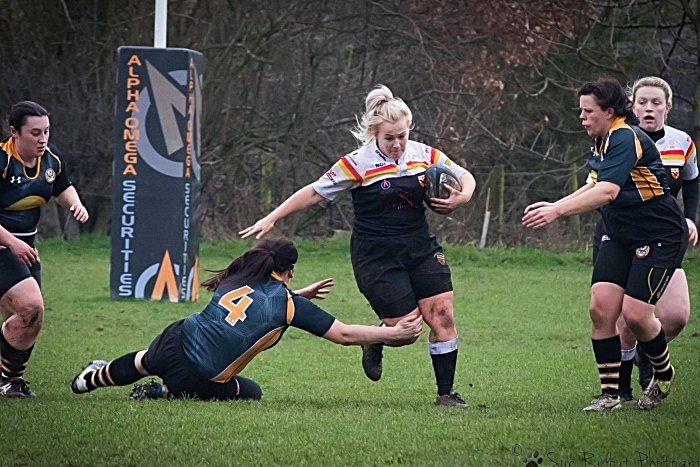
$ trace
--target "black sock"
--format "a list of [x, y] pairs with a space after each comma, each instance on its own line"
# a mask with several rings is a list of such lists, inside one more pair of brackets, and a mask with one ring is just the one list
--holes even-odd
[[619, 384], [619, 375], [621, 363], [621, 344], [619, 335], [610, 338], [598, 340], [592, 339], [593, 348], [598, 368], [602, 394], [609, 394], [614, 396], [618, 394]]
[[237, 375], [235, 378], [238, 388], [237, 394], [235, 394], [231, 399], [250, 400], [260, 400], [262, 396], [262, 391], [259, 385], [254, 381], [248, 378]]
[[671, 367], [667, 342], [663, 328], [662, 328], [658, 335], [650, 341], [646, 342], [639, 342], [650, 361], [654, 370], [654, 378], [661, 380], [668, 381], [671, 379], [673, 373]]
[[437, 391], [438, 395], [444, 395], [449, 394], [452, 390], [454, 381], [454, 377], [456, 369], [456, 365], [458, 350], [458, 348], [448, 353], [442, 354], [431, 354], [432, 361], [437, 385]]
[[12, 378], [21, 378], [23, 375], [34, 346], [33, 346], [26, 350], [18, 350], [11, 346], [5, 338], [1, 330], [0, 333], [0, 354], [2, 358], [2, 371], [3, 377]]
[[634, 359], [621, 362], [619, 377], [619, 394], [627, 393], [632, 394], [631, 381], [633, 368], [634, 364]]
[[134, 361], [135, 357], [138, 352], [133, 352], [122, 356], [112, 361], [107, 365], [94, 372], [86, 374], [85, 377], [89, 391], [97, 387], [123, 386], [134, 383], [144, 377], [136, 368]]

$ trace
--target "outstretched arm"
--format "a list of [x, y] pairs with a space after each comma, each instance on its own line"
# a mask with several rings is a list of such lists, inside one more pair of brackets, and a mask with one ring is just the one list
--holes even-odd
[[330, 287], [334, 286], [333, 280], [332, 278], [328, 278], [312, 284], [311, 284], [304, 288], [293, 291], [295, 293], [301, 296], [310, 300], [313, 299], [324, 299], [326, 294], [330, 293]]
[[525, 227], [536, 229], [548, 224], [560, 217], [579, 214], [590, 211], [609, 203], [615, 200], [620, 190], [619, 186], [610, 182], [599, 182], [590, 188], [586, 185], [573, 194], [566, 197], [554, 203], [538, 202], [527, 207], [522, 222]]
[[325, 198], [316, 192], [311, 185], [307, 185], [296, 192], [286, 200], [278, 207], [265, 217], [259, 220], [253, 225], [239, 232], [242, 238], [246, 238], [255, 234], [258, 240], [273, 228], [276, 221], [285, 217], [295, 212], [300, 211], [320, 202]]
[[59, 205], [69, 210], [73, 214], [74, 218], [83, 223], [84, 223], [90, 218], [87, 210], [81, 201], [74, 186], [69, 186], [55, 198]]
[[422, 334], [423, 330], [422, 324], [423, 322], [421, 315], [417, 314], [408, 316], [400, 321], [394, 327], [383, 327], [359, 325], [351, 325], [345, 324], [336, 319], [331, 327], [322, 337], [335, 343], [343, 345], [364, 345], [382, 343], [390, 344], [404, 342], [408, 340], [414, 340]]

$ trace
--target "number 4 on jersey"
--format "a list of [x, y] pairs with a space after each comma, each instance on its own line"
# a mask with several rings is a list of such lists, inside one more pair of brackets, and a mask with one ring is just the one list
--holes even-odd
[[245, 312], [249, 306], [254, 302], [248, 295], [254, 291], [253, 289], [247, 286], [242, 287], [227, 293], [219, 300], [219, 304], [230, 312], [225, 319], [230, 324], [233, 326], [240, 320], [245, 320], [247, 316]]

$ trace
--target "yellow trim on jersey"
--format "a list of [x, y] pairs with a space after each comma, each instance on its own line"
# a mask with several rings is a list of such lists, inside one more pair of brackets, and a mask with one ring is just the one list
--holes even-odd
[[647, 167], [634, 167], [630, 175], [635, 184], [640, 195], [643, 201], [647, 201], [655, 197], [663, 195], [663, 189], [657, 178], [651, 173]]
[[0, 143], [0, 148], [8, 154], [8, 158], [7, 163], [3, 171], [3, 178], [6, 178], [9, 167], [11, 161], [11, 157], [17, 152], [14, 147], [14, 143], [13, 138], [9, 138], [7, 141]]
[[399, 172], [398, 166], [394, 165], [389, 165], [374, 172], [366, 171], [364, 177], [364, 181], [372, 179], [379, 176], [385, 175], [391, 173], [395, 173]]
[[286, 291], [287, 295], [287, 302], [286, 319], [287, 325], [290, 325], [294, 316], [295, 312], [295, 308], [292, 297], [288, 290]]
[[5, 208], [5, 210], [10, 211], [22, 211], [32, 209], [40, 206], [46, 204], [46, 202], [41, 196], [31, 195], [33, 196], [28, 196], [20, 200]]
[[641, 142], [635, 132], [635, 146], [637, 154], [637, 160], [638, 162], [641, 158], [643, 154], [643, 150], [641, 144]]
[[241, 372], [254, 357], [259, 353], [269, 348], [277, 342], [285, 328], [286, 327], [280, 327], [271, 331], [260, 339], [242, 355], [228, 366], [225, 370], [215, 377], [210, 380], [219, 383], [227, 383], [236, 375]]
[[285, 282], [284, 281], [281, 276], [279, 276], [274, 270], [271, 274], [271, 276], [272, 278], [277, 280], [281, 282]]
[[[0, 147], [10, 156], [18, 160], [22, 165], [24, 174], [27, 179], [31, 180], [35, 180], [39, 175], [41, 164], [42, 156], [39, 156], [36, 161], [36, 172], [34, 176], [29, 176], [26, 171], [26, 167], [25, 162], [20, 155], [16, 149], [13, 138], [9, 138], [5, 143], [0, 143]], [[59, 161], [59, 173], [60, 171], [60, 159], [54, 155], [49, 151], [47, 145], [46, 151], [44, 152], [48, 152], [55, 158]], [[9, 169], [9, 158], [8, 163], [3, 172], [3, 178], [6, 178], [8, 167]]]
[[47, 147], [45, 153], [46, 154], [47, 153], [50, 155], [57, 161], [58, 165], [57, 175], [61, 172], [62, 168], [62, 164], [61, 159], [52, 152], [47, 145]]
[[691, 139], [690, 141], [690, 145], [687, 151], [685, 156], [686, 162], [690, 159], [691, 156], [695, 151], [696, 150], [694, 142]]

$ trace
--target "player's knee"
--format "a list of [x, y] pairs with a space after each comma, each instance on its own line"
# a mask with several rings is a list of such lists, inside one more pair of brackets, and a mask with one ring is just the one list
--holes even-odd
[[613, 320], [612, 322], [610, 315], [604, 307], [600, 306], [595, 302], [592, 302], [589, 308], [589, 313], [593, 328], [601, 330], [613, 326], [613, 328], [616, 324]]
[[686, 326], [688, 322], [688, 314], [676, 314], [678, 315], [667, 316], [663, 317], [666, 319], [661, 320], [662, 325], [664, 332], [667, 336], [678, 336], [681, 332]]
[[236, 379], [238, 383], [239, 388], [237, 396], [237, 399], [242, 400], [260, 400], [262, 396], [262, 391], [260, 386], [254, 381], [245, 377], [237, 376]]
[[638, 335], [644, 332], [646, 328], [649, 324], [649, 317], [645, 313], [637, 312], [627, 309], [623, 309], [623, 314], [626, 326], [634, 335]]
[[43, 313], [44, 311], [43, 302], [39, 296], [39, 299], [31, 299], [23, 301], [22, 303], [13, 310], [17, 320], [22, 328], [39, 330], [43, 323]]

